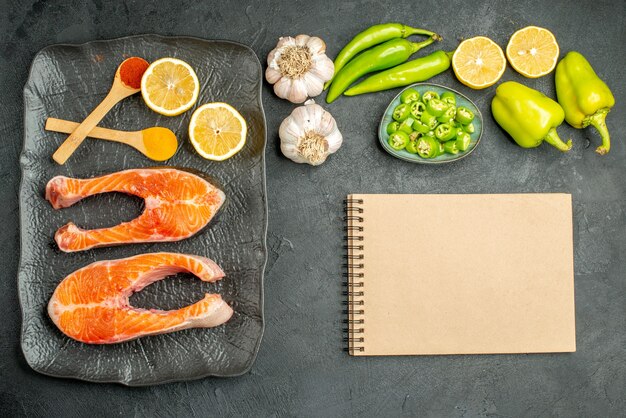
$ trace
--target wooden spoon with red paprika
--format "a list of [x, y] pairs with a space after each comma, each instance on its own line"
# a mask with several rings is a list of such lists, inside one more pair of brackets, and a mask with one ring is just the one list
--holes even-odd
[[140, 91], [142, 76], [150, 64], [142, 58], [136, 57], [130, 57], [122, 62], [117, 69], [111, 89], [107, 95], [103, 100], [91, 113], [67, 138], [51, 157], [59, 164], [64, 164], [67, 160], [80, 145], [89, 133], [104, 117], [113, 106], [123, 99]]

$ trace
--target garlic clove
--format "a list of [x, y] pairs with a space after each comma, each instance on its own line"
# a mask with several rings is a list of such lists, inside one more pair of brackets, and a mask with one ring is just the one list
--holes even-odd
[[324, 82], [314, 74], [312, 72], [304, 73], [303, 79], [309, 96], [313, 97], [317, 96], [323, 92], [323, 86]]
[[291, 81], [290, 79], [285, 77], [281, 77], [274, 85], [274, 91], [277, 96], [284, 99], [287, 99], [289, 94], [290, 94], [291, 88]]
[[309, 35], [301, 34], [296, 36], [295, 41], [296, 45], [301, 46], [305, 46], [311, 37]]
[[334, 153], [341, 147], [343, 140], [342, 134], [340, 132], [336, 127], [336, 123], [335, 126], [334, 130], [329, 134], [325, 135], [329, 146], [328, 150], [329, 154]]
[[276, 46], [276, 49], [280, 49], [287, 46], [292, 46], [296, 45], [296, 43], [295, 39], [289, 36], [285, 37], [280, 37], [278, 42]]
[[318, 124], [318, 132], [325, 136], [329, 135], [334, 132], [337, 128], [336, 123], [333, 117], [327, 111], [323, 113]]
[[315, 104], [307, 105], [295, 109], [292, 113], [293, 118], [300, 126], [301, 124], [303, 132], [310, 131], [317, 131], [319, 123], [322, 117], [324, 110], [319, 105]]
[[305, 134], [305, 131], [301, 125], [297, 122], [295, 118], [291, 117], [284, 120], [281, 124], [279, 131], [279, 135], [283, 141], [294, 144], [297, 144], [299, 138]]
[[284, 98], [286, 98], [293, 103], [303, 103], [307, 99], [308, 95], [306, 84], [302, 78], [298, 79], [287, 79], [289, 87], [287, 96]]
[[312, 54], [320, 54], [325, 53], [326, 47], [326, 46], [323, 40], [318, 37], [310, 37], [306, 43], [307, 48], [308, 47]]
[[313, 61], [313, 64], [309, 71], [315, 75], [323, 82], [325, 82], [331, 79], [334, 73], [334, 62], [328, 58], [329, 57], [325, 56], [316, 56]]
[[270, 66], [268, 66], [265, 73], [266, 80], [271, 84], [274, 84], [278, 82], [282, 76], [282, 74], [277, 69], [273, 68]]
[[276, 66], [273, 68], [276, 68], [277, 67], [276, 62], [276, 57], [278, 50], [279, 49], [275, 48], [268, 54], [267, 61], [268, 66]]

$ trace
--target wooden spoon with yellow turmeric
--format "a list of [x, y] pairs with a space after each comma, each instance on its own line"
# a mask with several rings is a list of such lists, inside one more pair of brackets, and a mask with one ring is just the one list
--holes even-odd
[[[178, 145], [177, 139], [175, 135], [170, 129], [162, 127], [153, 127], [137, 131], [122, 131], [96, 127], [91, 130], [87, 136], [117, 142], [124, 143], [136, 149], [150, 159], [157, 161], [163, 161], [172, 157], [176, 152]], [[51, 131], [71, 134], [79, 125], [79, 123], [55, 118], [48, 118], [46, 122], [45, 129]]]

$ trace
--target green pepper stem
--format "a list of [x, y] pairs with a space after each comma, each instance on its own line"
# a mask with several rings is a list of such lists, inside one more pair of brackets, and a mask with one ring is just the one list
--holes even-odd
[[570, 150], [572, 146], [572, 142], [570, 138], [565, 144], [560, 138], [555, 128], [551, 128], [546, 136], [543, 140], [561, 151], [566, 152]]
[[444, 39], [438, 34], [428, 30], [419, 28], [414, 28], [409, 26], [403, 25], [402, 32], [402, 38], [406, 38], [412, 35], [425, 35], [430, 37], [435, 40], [440, 41]]
[[417, 42], [412, 43], [411, 55], [423, 48], [433, 43], [436, 40], [432, 37], [428, 39], [421, 42]]
[[607, 115], [609, 111], [608, 109], [601, 109], [592, 116], [587, 119], [584, 125], [591, 125], [595, 127], [598, 131], [601, 136], [602, 140], [602, 145], [596, 148], [596, 152], [601, 155], [606, 155], [610, 150], [610, 137], [609, 133], [608, 128], [605, 121]]

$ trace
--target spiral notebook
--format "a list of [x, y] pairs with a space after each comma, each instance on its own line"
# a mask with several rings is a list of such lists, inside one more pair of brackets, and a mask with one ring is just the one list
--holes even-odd
[[346, 198], [347, 300], [347, 351], [352, 355], [420, 355], [572, 352], [576, 350], [575, 331], [572, 209], [571, 194], [435, 195], [390, 195], [352, 194]]

